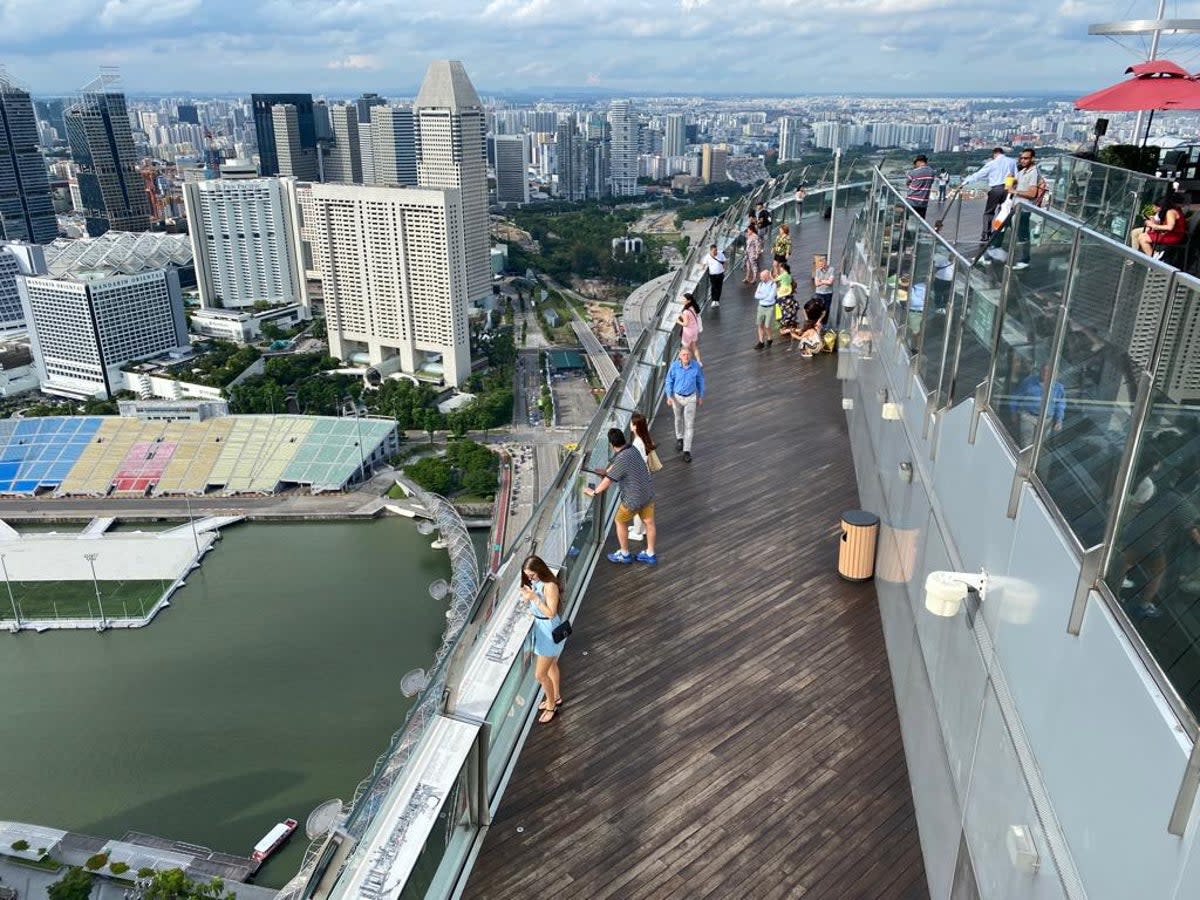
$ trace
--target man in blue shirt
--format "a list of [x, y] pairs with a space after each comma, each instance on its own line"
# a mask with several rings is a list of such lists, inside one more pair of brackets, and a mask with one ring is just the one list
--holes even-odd
[[668, 371], [665, 388], [668, 406], [673, 409], [677, 451], [683, 451], [683, 459], [687, 464], [692, 461], [691, 451], [696, 413], [703, 400], [705, 385], [702, 364], [692, 361], [690, 351], [685, 347], [680, 349], [677, 359], [673, 361]]
[[1047, 418], [1048, 426], [1055, 432], [1060, 431], [1065, 417], [1066, 401], [1065, 389], [1061, 382], [1056, 380], [1051, 384], [1051, 366], [1047, 363], [1042, 366], [1039, 372], [1032, 372], [1019, 383], [1011, 399], [1011, 408], [1018, 417], [1018, 429], [1021, 446], [1026, 447], [1033, 443], [1045, 386], [1050, 384], [1050, 396]]
[[992, 150], [992, 159], [963, 180], [963, 186], [985, 180], [989, 187], [983, 221], [982, 241], [986, 242], [990, 240], [992, 233], [992, 225], [996, 211], [1007, 197], [1007, 188], [1006, 179], [1011, 178], [1015, 180], [1017, 173], [1017, 162], [1006, 155], [1003, 148], [997, 147]]

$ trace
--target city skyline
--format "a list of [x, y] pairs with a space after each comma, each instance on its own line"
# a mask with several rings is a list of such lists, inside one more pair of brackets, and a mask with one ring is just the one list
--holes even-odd
[[[1011, 12], [1007, 3], [977, 0], [968, 11], [943, 0], [844, 1], [820, 5], [804, 0], [784, 6], [754, 2], [731, 23], [707, 0], [664, 2], [638, 10], [613, 2], [548, 4], [543, 0], [491, 0], [443, 10], [392, 0], [364, 0], [351, 4], [300, 2], [234, 6], [230, 1], [79, 0], [58, 6], [53, 17], [38, 15], [36, 0], [11, 0], [0, 9], [0, 57], [38, 95], [74, 92], [100, 65], [120, 66], [129, 93], [213, 92], [305, 90], [340, 95], [368, 90], [414, 96], [429, 56], [468, 60], [482, 93], [579, 90], [629, 96], [644, 94], [794, 96], [809, 94], [1002, 95], [1083, 91], [1117, 79], [1137, 55], [1134, 49], [1088, 36], [1086, 26], [1121, 13], [1111, 3], [1065, 0], [1050, 11]], [[1162, 55], [1200, 68], [1195, 39], [1164, 39]], [[1136, 16], [1153, 16], [1148, 3]]]

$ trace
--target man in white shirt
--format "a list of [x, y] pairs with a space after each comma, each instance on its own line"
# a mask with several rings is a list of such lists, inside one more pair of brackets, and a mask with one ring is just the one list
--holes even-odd
[[769, 270], [763, 269], [759, 275], [759, 283], [755, 291], [756, 309], [756, 331], [758, 340], [754, 348], [760, 351], [772, 345], [775, 307], [777, 300], [776, 286]]
[[983, 221], [982, 241], [986, 242], [990, 240], [992, 233], [991, 225], [997, 210], [1007, 197], [1008, 178], [1015, 179], [1017, 172], [1017, 162], [1005, 154], [1003, 148], [997, 147], [992, 150], [992, 159], [962, 181], [964, 185], [985, 180], [989, 186]]
[[726, 265], [726, 255], [719, 250], [716, 244], [711, 244], [708, 255], [704, 257], [703, 263], [707, 271], [709, 280], [711, 305], [714, 309], [719, 307]]

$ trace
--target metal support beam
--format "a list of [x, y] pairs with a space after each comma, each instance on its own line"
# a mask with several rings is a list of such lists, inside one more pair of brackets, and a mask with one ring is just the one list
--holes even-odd
[[1168, 825], [1169, 834], [1182, 837], [1185, 832], [1200, 785], [1200, 740], [1193, 744]]

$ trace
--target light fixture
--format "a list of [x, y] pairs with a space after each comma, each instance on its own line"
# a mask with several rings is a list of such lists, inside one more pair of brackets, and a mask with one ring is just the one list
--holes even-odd
[[954, 617], [961, 607], [964, 596], [969, 592], [977, 593], [982, 601], [987, 585], [987, 575], [984, 569], [979, 574], [942, 571], [930, 572], [926, 577], [924, 589], [926, 609], [931, 613], [943, 617]]
[[899, 473], [901, 480], [907, 483], [911, 483], [913, 479], [913, 466], [911, 461], [901, 461], [899, 465]]
[[882, 405], [881, 414], [883, 419], [889, 421], [899, 421], [902, 417], [902, 411], [899, 403], [891, 402], [887, 402]]
[[1020, 825], [1011, 825], [1006, 834], [1006, 845], [1010, 861], [1016, 870], [1029, 875], [1036, 874], [1040, 866], [1040, 858], [1028, 827]]
[[853, 410], [854, 406], [854, 402], [853, 398], [849, 397], [844, 397], [841, 402], [842, 404], [842, 409], [848, 411]]

